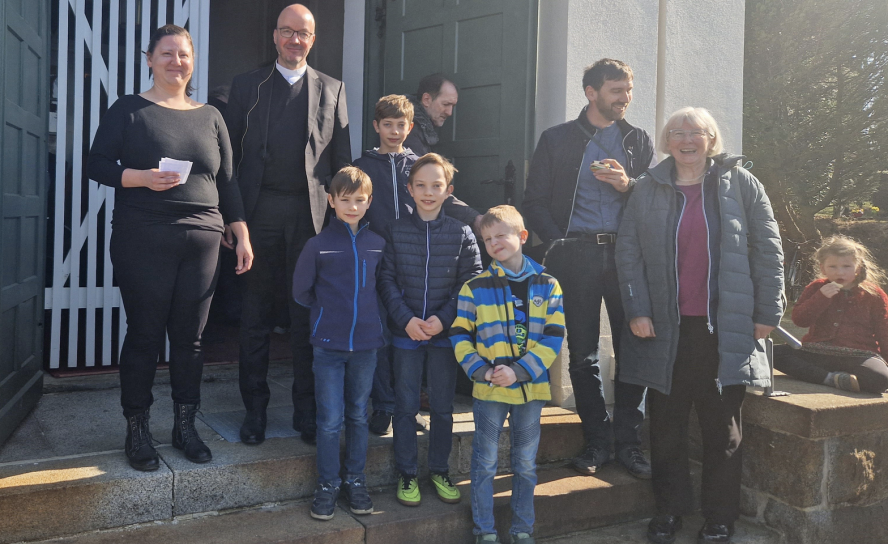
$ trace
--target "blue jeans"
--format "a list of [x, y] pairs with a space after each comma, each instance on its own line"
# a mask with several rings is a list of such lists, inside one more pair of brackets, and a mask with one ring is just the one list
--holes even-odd
[[315, 378], [315, 392], [317, 408], [317, 461], [320, 483], [331, 483], [337, 487], [341, 484], [340, 471], [340, 433], [344, 419], [346, 432], [345, 479], [350, 482], [357, 478], [363, 478], [368, 444], [368, 425], [367, 408], [376, 362], [376, 349], [352, 352], [325, 349], [314, 347], [313, 369]]
[[420, 407], [420, 392], [424, 362], [427, 366], [427, 388], [430, 406], [430, 420], [428, 464], [429, 471], [446, 473], [450, 470], [448, 461], [452, 447], [453, 405], [458, 367], [452, 348], [425, 345], [415, 349], [394, 348], [394, 362], [396, 403], [393, 421], [395, 464], [398, 471], [412, 475], [417, 475], [418, 453], [415, 417]]
[[540, 438], [540, 427], [541, 411], [546, 402], [539, 400], [517, 405], [474, 399], [473, 409], [476, 431], [473, 438], [471, 466], [471, 501], [475, 535], [495, 534], [493, 510], [493, 485], [498, 463], [498, 441], [505, 419], [509, 416], [511, 452], [511, 469], [513, 473], [511, 502], [512, 520], [510, 534], [525, 533], [532, 534], [535, 521], [533, 499], [537, 481], [536, 468], [536, 459]]
[[372, 407], [374, 411], [382, 411], [394, 414], [396, 400], [394, 389], [393, 350], [391, 343], [392, 336], [387, 322], [388, 316], [383, 303], [379, 300], [380, 318], [383, 328], [383, 334], [386, 345], [377, 350], [377, 364], [371, 393]]

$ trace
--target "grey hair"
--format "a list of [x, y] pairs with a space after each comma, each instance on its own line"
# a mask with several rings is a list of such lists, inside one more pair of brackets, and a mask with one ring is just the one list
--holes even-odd
[[707, 156], [711, 157], [720, 154], [723, 150], [722, 137], [718, 126], [715, 120], [709, 111], [705, 108], [685, 107], [674, 112], [668, 119], [661, 132], [658, 144], [659, 151], [669, 155], [668, 142], [668, 136], [670, 131], [679, 127], [686, 121], [693, 126], [698, 127], [707, 131], [711, 139], [711, 145], [708, 151]]

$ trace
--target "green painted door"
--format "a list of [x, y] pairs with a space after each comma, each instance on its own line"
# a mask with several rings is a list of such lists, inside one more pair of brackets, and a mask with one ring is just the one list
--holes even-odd
[[0, 0], [0, 26], [4, 34], [0, 47], [0, 87], [2, 91], [0, 102], [0, 269], [0, 443], [6, 440], [37, 402], [42, 390], [44, 268], [48, 107], [49, 103], [48, 72], [50, 59], [48, 2], [44, 0]]
[[448, 74], [460, 88], [459, 98], [453, 114], [439, 130], [441, 139], [435, 151], [451, 159], [459, 171], [455, 180], [455, 194], [480, 212], [505, 202], [504, 186], [488, 180], [504, 180], [509, 161], [513, 163], [516, 182], [513, 192], [517, 200], [523, 195], [526, 165], [532, 151], [537, 23], [537, 1], [533, 0], [396, 0], [386, 3], [384, 93], [414, 94], [422, 76], [437, 72]]

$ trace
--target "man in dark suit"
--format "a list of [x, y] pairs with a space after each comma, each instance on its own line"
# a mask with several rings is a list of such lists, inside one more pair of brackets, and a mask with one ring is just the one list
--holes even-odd
[[[243, 198], [257, 265], [244, 278], [240, 341], [240, 388], [247, 414], [240, 431], [244, 444], [259, 444], [265, 439], [266, 411], [270, 395], [267, 380], [270, 334], [274, 324], [273, 303], [281, 288], [286, 288], [291, 322], [290, 335], [294, 372], [293, 397], [294, 411], [293, 424], [306, 442], [314, 442], [316, 430], [312, 347], [309, 343], [308, 311], [295, 303], [290, 292], [290, 283], [298, 256], [306, 241], [322, 229], [327, 208], [325, 188], [334, 174], [350, 162], [351, 156], [344, 84], [309, 67], [305, 61], [316, 39], [313, 14], [304, 6], [293, 3], [280, 13], [272, 36], [279, 56], [274, 64], [234, 77], [225, 117], [232, 143], [235, 169]], [[278, 287], [281, 268], [285, 271], [286, 287]]]

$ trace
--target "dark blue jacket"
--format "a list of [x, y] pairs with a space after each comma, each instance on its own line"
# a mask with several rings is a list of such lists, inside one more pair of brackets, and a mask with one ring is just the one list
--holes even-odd
[[[376, 149], [367, 150], [353, 163], [370, 177], [373, 187], [373, 199], [365, 217], [370, 223], [370, 229], [377, 234], [384, 235], [388, 224], [397, 219], [413, 213], [416, 205], [407, 188], [408, 178], [411, 168], [418, 158], [411, 150], [405, 148], [403, 153], [382, 154]], [[445, 200], [444, 207], [448, 215], [471, 226], [479, 213], [452, 195]]]
[[394, 335], [407, 338], [405, 329], [411, 318], [417, 317], [424, 319], [436, 314], [444, 326], [443, 332], [432, 339], [445, 339], [449, 346], [448, 331], [456, 316], [458, 294], [464, 283], [482, 271], [479, 250], [471, 228], [445, 214], [443, 210], [435, 220], [425, 222], [415, 213], [391, 223], [387, 232], [383, 266], [380, 275], [379, 292], [388, 313], [390, 327]]
[[368, 224], [363, 221], [356, 236], [347, 224], [334, 217], [322, 232], [308, 241], [302, 251], [295, 267], [292, 292], [296, 302], [311, 309], [311, 345], [327, 349], [346, 351], [360, 351], [380, 348], [385, 344], [379, 314], [376, 286], [377, 272], [381, 264], [385, 242], [382, 238], [368, 229]]
[[369, 228], [374, 232], [382, 236], [386, 231], [388, 224], [401, 217], [412, 214], [415, 207], [414, 201], [407, 189], [408, 176], [411, 168], [418, 158], [411, 150], [407, 149], [402, 153], [381, 154], [376, 149], [364, 151], [360, 158], [356, 159], [353, 164], [362, 170], [370, 177], [373, 187], [373, 199], [365, 217], [369, 222]]

